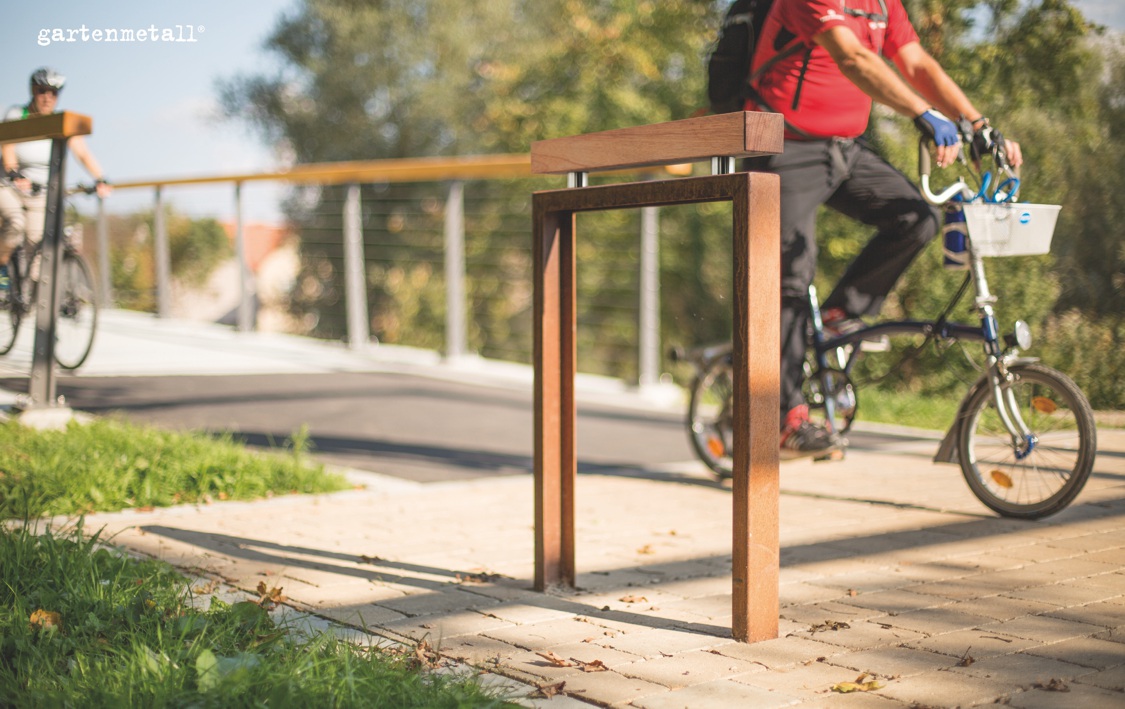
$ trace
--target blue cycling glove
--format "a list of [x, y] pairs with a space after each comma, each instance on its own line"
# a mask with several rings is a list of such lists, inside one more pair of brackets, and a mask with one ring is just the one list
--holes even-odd
[[932, 140], [939, 146], [950, 146], [957, 145], [960, 139], [956, 124], [936, 109], [929, 109], [914, 119], [914, 124], [923, 135]]

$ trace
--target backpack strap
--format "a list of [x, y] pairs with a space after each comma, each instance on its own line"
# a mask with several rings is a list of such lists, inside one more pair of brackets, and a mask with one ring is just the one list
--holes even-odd
[[[756, 70], [750, 73], [746, 80], [746, 90], [749, 98], [770, 112], [776, 112], [760, 95], [753, 87], [752, 83], [783, 59], [788, 57], [805, 48], [805, 52], [791, 106], [792, 110], [797, 110], [806, 74], [814, 47], [808, 46], [795, 39]], [[844, 11], [847, 15], [863, 17], [869, 20], [886, 23], [888, 19], [888, 10], [885, 0], [878, 0], [882, 13], [870, 13], [845, 6]], [[785, 121], [785, 127], [788, 132], [811, 139], [812, 135], [793, 125], [789, 121]], [[882, 45], [877, 53], [882, 56]]]

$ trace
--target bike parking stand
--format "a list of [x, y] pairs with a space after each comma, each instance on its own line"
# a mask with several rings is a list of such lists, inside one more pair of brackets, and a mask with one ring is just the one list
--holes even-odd
[[59, 266], [62, 261], [65, 193], [65, 169], [68, 139], [72, 137], [91, 134], [92, 122], [89, 117], [74, 113], [62, 112], [0, 124], [0, 144], [49, 139], [52, 145], [47, 188], [45, 221], [35, 311], [36, 330], [34, 338], [32, 363], [27, 394], [19, 399], [15, 410], [22, 424], [39, 427], [61, 427], [74, 416], [58, 394], [54, 356], [58, 305], [61, 296]]
[[[533, 193], [534, 345], [535, 587], [542, 592], [552, 587], [576, 587], [575, 503], [577, 466], [575, 393], [577, 312], [576, 289], [576, 216], [583, 212], [716, 202], [732, 203], [734, 441], [733, 445], [732, 636], [737, 640], [751, 642], [777, 638], [779, 617], [779, 515], [778, 511], [780, 246], [779, 181], [776, 174], [733, 172], [736, 158], [779, 153], [782, 149], [783, 122], [779, 114], [738, 112], [540, 141], [531, 146], [532, 173], [568, 175], [568, 188]], [[713, 175], [589, 186], [589, 173], [705, 161], [711, 160]]]

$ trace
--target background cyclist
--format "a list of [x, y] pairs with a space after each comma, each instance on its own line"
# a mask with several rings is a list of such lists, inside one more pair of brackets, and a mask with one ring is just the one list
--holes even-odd
[[[939, 213], [925, 201], [913, 183], [872, 151], [860, 137], [866, 129], [873, 99], [914, 120], [918, 129], [936, 143], [938, 166], [954, 163], [959, 151], [959, 133], [950, 116], [968, 122], [987, 145], [997, 138], [983, 115], [921, 45], [900, 0], [777, 0], [773, 5], [757, 45], [751, 73], [764, 69], [753, 83], [746, 109], [782, 112], [786, 121], [784, 153], [752, 160], [750, 168], [778, 173], [781, 181], [782, 297], [781, 324], [781, 387], [782, 457], [821, 455], [843, 444], [822, 426], [810, 422], [802, 390], [804, 358], [807, 346], [807, 290], [816, 273], [817, 251], [815, 225], [818, 206], [828, 206], [877, 230], [823, 304], [826, 326], [839, 332], [858, 325], [858, 317], [878, 314], [884, 300], [908, 265], [940, 228]], [[1019, 144], [1007, 141], [1008, 160], [1017, 167], [1022, 161]], [[802, 43], [800, 51], [783, 51], [793, 43]]]
[[[51, 149], [51, 140], [4, 144], [1, 148], [4, 178], [0, 182], [0, 290], [8, 287], [7, 265], [11, 253], [25, 236], [32, 243], [38, 243], [43, 234], [46, 205], [46, 185], [48, 180]], [[4, 117], [5, 122], [54, 113], [60, 92], [65, 82], [65, 77], [53, 69], [44, 67], [35, 71], [30, 78], [31, 97], [28, 103], [10, 107]], [[100, 167], [80, 135], [69, 139], [67, 147], [96, 181], [98, 195], [104, 198], [112, 191]]]

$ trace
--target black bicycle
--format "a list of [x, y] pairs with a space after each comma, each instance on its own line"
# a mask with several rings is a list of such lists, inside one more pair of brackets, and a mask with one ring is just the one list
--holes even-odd
[[[981, 502], [1002, 516], [1036, 520], [1059, 512], [1077, 497], [1091, 473], [1096, 453], [1096, 427], [1087, 397], [1068, 376], [1019, 353], [1030, 346], [1030, 329], [1018, 320], [1010, 333], [1001, 336], [993, 306], [996, 301], [986, 279], [982, 258], [1047, 252], [1057, 207], [1014, 203], [1019, 178], [1007, 165], [1001, 150], [993, 150], [992, 159], [1003, 181], [990, 193], [990, 173], [978, 172], [976, 190], [961, 180], [936, 194], [929, 187], [929, 151], [923, 144], [919, 157], [922, 191], [934, 205], [961, 204], [967, 219], [962, 252], [953, 254], [967, 265], [967, 275], [945, 310], [933, 320], [884, 321], [843, 334], [828, 336], [823, 326], [815, 287], [809, 290], [811, 331], [804, 392], [811, 411], [844, 440], [856, 417], [858, 398], [853, 371], [863, 352], [872, 344], [898, 335], [923, 336], [919, 351], [930, 343], [979, 342], [983, 344], [984, 370], [963, 398], [955, 418], [934, 457], [935, 462], [958, 463], [968, 485]], [[677, 354], [696, 367], [686, 423], [694, 453], [721, 479], [732, 475], [733, 432], [731, 346], [726, 343]], [[971, 287], [975, 294], [976, 323], [952, 323], [949, 316]]]
[[[62, 257], [59, 266], [60, 294], [56, 322], [55, 361], [64, 369], [75, 370], [85, 362], [92, 349], [98, 316], [96, 292], [91, 270], [73, 242], [73, 226], [68, 226], [64, 228]], [[25, 239], [12, 253], [8, 264], [9, 288], [0, 292], [0, 355], [7, 354], [14, 345], [21, 322], [33, 312], [37, 301], [38, 273], [42, 243], [32, 245]], [[78, 185], [66, 191], [68, 195], [80, 193], [93, 194], [97, 192], [94, 186]]]

